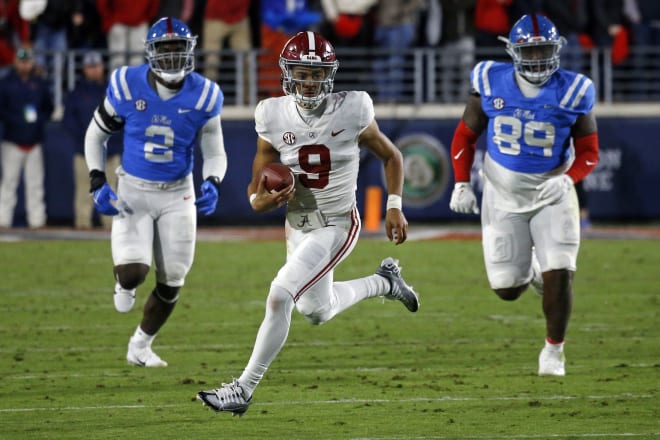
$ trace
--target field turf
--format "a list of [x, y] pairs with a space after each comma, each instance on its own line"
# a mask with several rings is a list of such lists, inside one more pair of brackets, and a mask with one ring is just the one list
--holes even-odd
[[0, 245], [0, 439], [601, 439], [660, 439], [660, 241], [584, 239], [575, 284], [575, 304], [566, 345], [567, 377], [537, 377], [537, 356], [543, 344], [544, 328], [540, 299], [530, 290], [514, 303], [502, 302], [488, 289], [478, 240], [446, 240], [414, 241], [395, 247], [381, 239], [363, 239], [334, 275], [337, 280], [372, 274], [386, 255], [400, 258], [406, 280], [421, 293], [421, 310], [412, 315], [399, 303], [374, 299], [362, 302], [320, 327], [311, 326], [295, 311], [287, 343], [257, 389], [252, 406], [243, 418], [214, 413], [193, 398], [198, 390], [213, 388], [238, 376], [248, 359], [263, 312], [269, 283], [284, 259], [283, 241], [199, 242], [195, 262], [174, 314], [154, 342], [154, 350], [171, 365], [163, 369], [146, 369], [126, 365], [126, 342], [140, 320], [142, 304], [153, 286], [153, 272], [138, 293], [138, 303], [130, 314], [118, 314], [113, 308], [110, 246], [108, 241], [22, 241]]

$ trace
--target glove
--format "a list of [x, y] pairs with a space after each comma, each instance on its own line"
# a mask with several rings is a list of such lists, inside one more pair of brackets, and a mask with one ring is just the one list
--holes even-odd
[[196, 200], [195, 204], [203, 215], [207, 216], [215, 212], [219, 195], [217, 187], [220, 183], [218, 177], [209, 177], [202, 183], [201, 188], [202, 196]]
[[92, 192], [93, 196], [93, 200], [96, 208], [98, 212], [104, 215], [113, 216], [119, 214], [119, 212], [115, 206], [111, 202], [111, 200], [118, 200], [117, 196], [108, 184], [109, 183], [104, 183], [101, 187], [97, 189]]
[[459, 213], [468, 214], [472, 213], [477, 214], [479, 213], [476, 197], [469, 182], [457, 182], [452, 193], [450, 203], [450, 209], [455, 212]]
[[574, 184], [573, 180], [566, 173], [561, 175], [550, 178], [537, 186], [536, 188], [539, 192], [537, 197], [537, 201], [547, 201], [549, 204], [553, 204], [560, 200], [570, 189]]

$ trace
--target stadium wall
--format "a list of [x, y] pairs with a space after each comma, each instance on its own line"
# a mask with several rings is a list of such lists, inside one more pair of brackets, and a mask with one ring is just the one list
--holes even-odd
[[[632, 105], [597, 106], [601, 155], [598, 167], [584, 182], [591, 218], [597, 221], [646, 221], [660, 218], [660, 205], [657, 194], [660, 187], [660, 118], [660, 105]], [[449, 156], [449, 148], [454, 129], [462, 113], [463, 106], [392, 106], [376, 106], [376, 115], [381, 128], [399, 147], [404, 155], [407, 176], [404, 192], [404, 209], [410, 221], [427, 222], [463, 220], [468, 217], [452, 213], [448, 208], [451, 191], [452, 174]], [[246, 187], [250, 179], [251, 167], [256, 141], [251, 108], [229, 107], [223, 110], [223, 130], [229, 162], [228, 172], [222, 186], [218, 210], [211, 218], [200, 218], [201, 224], [254, 224], [271, 222], [283, 218], [283, 209], [266, 214], [253, 214], [247, 200]], [[73, 195], [74, 189], [72, 159], [74, 146], [59, 122], [53, 122], [48, 125], [44, 152], [46, 167], [46, 199], [49, 225], [70, 225], [73, 221]], [[362, 157], [360, 177], [358, 183], [358, 204], [364, 215], [364, 195], [368, 186], [376, 186], [385, 189], [380, 161], [365, 152]], [[482, 183], [477, 172], [483, 158], [483, 137], [479, 143], [472, 180], [479, 197]], [[25, 226], [22, 184], [14, 224], [18, 226]], [[197, 156], [195, 179], [199, 188], [201, 164]]]

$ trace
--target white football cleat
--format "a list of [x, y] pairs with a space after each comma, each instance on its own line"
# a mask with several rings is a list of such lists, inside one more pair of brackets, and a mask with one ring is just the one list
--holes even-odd
[[532, 280], [529, 282], [534, 291], [541, 297], [543, 297], [543, 292], [544, 286], [541, 268], [540, 269], [540, 264], [536, 256], [534, 250], [532, 253], [531, 265], [533, 274]]
[[563, 350], [563, 346], [557, 347], [549, 346], [547, 343], [540, 353], [539, 358], [539, 363], [538, 376], [565, 376], [565, 356]]
[[167, 367], [168, 363], [160, 358], [160, 357], [153, 352], [150, 345], [144, 345], [132, 341], [132, 338], [128, 345], [128, 349], [126, 357], [128, 363], [135, 366], [152, 367]]
[[136, 293], [136, 289], [129, 290], [122, 288], [118, 281], [115, 286], [114, 293], [114, 304], [117, 311], [121, 313], [125, 313], [129, 312], [132, 308], [135, 302]]
[[196, 398], [202, 402], [204, 406], [207, 406], [217, 412], [230, 412], [234, 416], [243, 416], [251, 404], [252, 396], [246, 398], [244, 390], [236, 378], [230, 384], [223, 383], [220, 388], [198, 392]]

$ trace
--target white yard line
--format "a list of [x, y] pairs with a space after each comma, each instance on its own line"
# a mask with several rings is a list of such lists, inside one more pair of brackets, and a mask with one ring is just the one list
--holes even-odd
[[[295, 406], [322, 405], [365, 404], [394, 403], [399, 404], [414, 403], [458, 402], [481, 401], [526, 401], [532, 399], [536, 401], [581, 400], [602, 400], [606, 399], [627, 400], [652, 399], [657, 396], [650, 394], [639, 394], [623, 393], [625, 394], [604, 395], [566, 396], [559, 395], [543, 396], [534, 396], [466, 397], [443, 396], [427, 398], [423, 397], [406, 399], [346, 399], [265, 402], [261, 401], [254, 404], [255, 407], [262, 406]], [[190, 402], [180, 404], [136, 405], [110, 405], [88, 406], [41, 407], [8, 408], [0, 409], [0, 413], [39, 412], [48, 411], [104, 411], [112, 409], [128, 409], [177, 408], [188, 407]]]

